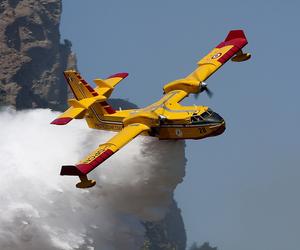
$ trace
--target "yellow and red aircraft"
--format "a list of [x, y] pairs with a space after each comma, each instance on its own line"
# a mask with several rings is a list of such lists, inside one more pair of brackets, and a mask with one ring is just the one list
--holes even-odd
[[201, 139], [207, 137], [220, 135], [225, 129], [225, 122], [222, 117], [205, 106], [183, 106], [178, 103], [192, 93], [196, 95], [204, 91], [211, 95], [206, 83], [204, 81], [207, 79], [225, 63], [231, 58], [234, 61], [244, 61], [250, 59], [250, 53], [242, 53], [242, 48], [248, 43], [243, 30], [232, 30], [228, 34], [225, 40], [218, 45], [208, 54], [198, 62], [198, 66], [196, 70], [186, 77], [169, 83], [163, 87], [164, 95], [160, 100], [144, 108], [118, 111], [114, 110], [107, 102], [115, 86], [129, 74], [125, 73], [117, 73], [105, 79], [95, 79], [94, 81], [97, 86], [94, 90], [75, 70], [68, 70], [64, 72], [65, 77], [74, 95], [75, 99], [69, 99], [68, 102], [70, 108], [53, 121], [52, 124], [61, 125], [65, 125], [73, 119], [85, 119], [90, 128], [113, 131], [119, 132], [108, 141], [97, 148], [76, 165], [62, 166], [60, 175], [68, 175], [79, 176], [80, 181], [75, 187], [82, 188], [86, 188], [94, 186], [96, 182], [87, 178], [87, 174], [111, 156], [137, 136], [141, 134], [156, 137], [163, 140], [194, 139]]

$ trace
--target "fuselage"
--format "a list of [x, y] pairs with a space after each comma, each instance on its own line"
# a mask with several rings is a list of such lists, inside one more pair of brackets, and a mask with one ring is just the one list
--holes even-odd
[[124, 126], [124, 122], [128, 119], [135, 116], [139, 119], [152, 119], [151, 124], [151, 130], [142, 134], [145, 135], [157, 137], [162, 140], [194, 139], [200, 139], [212, 136], [216, 136], [224, 132], [225, 128], [225, 122], [222, 117], [205, 106], [183, 106], [178, 103], [180, 100], [180, 93], [175, 90], [165, 95], [158, 101], [144, 108], [127, 110], [122, 110], [109, 114], [100, 115], [92, 106], [85, 118], [90, 128], [112, 131], [120, 131]]

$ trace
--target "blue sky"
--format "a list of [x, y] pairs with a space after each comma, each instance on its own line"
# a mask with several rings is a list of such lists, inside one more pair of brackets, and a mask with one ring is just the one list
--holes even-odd
[[185, 181], [177, 188], [176, 197], [183, 214], [189, 243], [209, 241], [221, 250], [279, 249], [298, 250], [300, 246], [300, 208], [299, 191], [300, 187], [299, 130], [300, 115], [299, 108], [299, 54], [298, 49], [300, 37], [299, 26], [300, 1], [201, 1], [197, 0], [181, 1], [177, 0], [153, 1], [129, 0], [95, 1], [64, 0], [61, 30], [62, 37], [71, 40], [78, 59], [78, 67], [83, 76], [89, 81], [97, 77], [104, 77], [117, 72], [129, 72], [129, 77], [117, 87], [112, 97], [126, 98], [142, 107], [162, 97], [162, 85], [168, 82], [185, 76], [195, 69], [197, 61], [222, 40], [230, 29], [244, 29], [249, 43], [245, 49], [252, 54], [251, 60], [243, 63], [228, 63], [207, 81], [214, 94], [213, 99], [208, 99], [203, 93], [197, 101], [191, 96], [184, 104], [208, 105], [226, 119], [227, 127], [225, 133], [219, 137], [198, 141], [188, 141], [186, 150], [187, 164]]

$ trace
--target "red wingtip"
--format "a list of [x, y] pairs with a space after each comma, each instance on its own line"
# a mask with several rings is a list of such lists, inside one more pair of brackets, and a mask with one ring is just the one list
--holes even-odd
[[65, 165], [61, 167], [61, 170], [60, 175], [67, 175], [80, 176], [85, 175], [94, 169], [100, 164], [112, 155], [115, 153], [112, 150], [108, 149], [102, 153], [90, 162], [88, 163], [81, 163], [74, 166], [75, 165]]
[[231, 48], [224, 54], [218, 58], [218, 61], [223, 64], [227, 61], [232, 57], [248, 43], [245, 35], [243, 31], [244, 30], [231, 30], [228, 34], [225, 40], [215, 47], [217, 48], [221, 48], [227, 46], [234, 46]]
[[51, 124], [60, 125], [64, 125], [68, 123], [73, 119], [69, 117], [61, 117], [63, 118], [58, 118], [52, 121]]
[[124, 72], [122, 73], [117, 73], [112, 75], [108, 77], [107, 78], [107, 79], [117, 77], [123, 78], [123, 79], [127, 77], [128, 75], [128, 73]]
[[[231, 45], [235, 46], [235, 51], [236, 49], [238, 50], [233, 52], [235, 53], [240, 49], [246, 45], [248, 43], [245, 35], [243, 31], [244, 30], [233, 30], [229, 32], [225, 40], [215, 47], [217, 48], [221, 48], [225, 46]], [[222, 56], [221, 60], [223, 58]]]
[[243, 30], [231, 30], [228, 34], [225, 40], [225, 42], [235, 39], [246, 39], [246, 37]]
[[70, 165], [65, 165], [61, 167], [61, 170], [60, 175], [65, 175], [80, 176], [85, 174], [81, 172], [76, 166]]

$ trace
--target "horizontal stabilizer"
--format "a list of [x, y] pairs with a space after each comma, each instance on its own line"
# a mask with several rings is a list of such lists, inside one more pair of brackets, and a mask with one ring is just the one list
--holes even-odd
[[86, 110], [87, 109], [81, 108], [77, 108], [71, 107], [67, 110], [57, 118], [51, 122], [51, 124], [58, 125], [65, 125], [69, 123], [72, 119], [76, 119], [83, 118], [85, 114]]
[[117, 73], [108, 77], [109, 78], [103, 79], [99, 79], [101, 78], [95, 79], [93, 80], [97, 86], [98, 87], [94, 90], [100, 95], [102, 95], [108, 97], [110, 96], [115, 86], [122, 80], [128, 76], [128, 73], [124, 73], [126, 72], [122, 73]]
[[51, 124], [60, 125], [65, 125], [70, 122], [73, 118], [67, 117], [60, 117], [62, 118], [58, 118], [52, 121]]
[[108, 77], [107, 77], [106, 81], [107, 81], [113, 85], [114, 86], [129, 75], [128, 73], [124, 72], [120, 73], [117, 73], [112, 75]]

